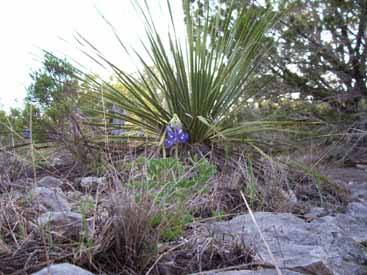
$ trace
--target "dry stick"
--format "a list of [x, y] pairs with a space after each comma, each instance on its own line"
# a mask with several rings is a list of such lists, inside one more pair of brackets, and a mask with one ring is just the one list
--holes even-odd
[[267, 242], [264, 237], [260, 228], [257, 223], [252, 211], [248, 204], [248, 203], [242, 191], [240, 191], [241, 196], [244, 201], [246, 206], [248, 210], [252, 220], [254, 223], [256, 228], [259, 233], [261, 238], [264, 243], [267, 250], [271, 258], [276, 270], [278, 275], [282, 275], [282, 273], [275, 259]]
[[109, 142], [107, 128], [106, 111], [105, 107], [104, 94], [103, 88], [101, 88], [101, 98], [102, 102], [103, 116], [104, 123], [105, 137], [105, 148], [108, 154], [108, 151], [109, 153], [108, 146]]
[[[9, 126], [7, 128], [11, 129], [10, 130], [12, 145], [13, 149], [15, 147], [14, 134], [15, 131], [14, 131], [11, 123], [8, 116], [7, 117], [6, 116], [7, 120]], [[14, 152], [14, 149], [13, 150]]]
[[211, 217], [207, 218], [201, 218], [193, 219], [195, 220], [191, 223], [189, 224], [201, 223], [206, 222], [223, 218], [236, 216], [244, 214], [247, 214], [247, 212], [236, 212], [238, 213], [233, 213], [225, 214], [218, 216]]
[[34, 151], [33, 138], [32, 125], [33, 127], [32, 120], [32, 112], [33, 112], [32, 108], [32, 104], [30, 104], [30, 111], [29, 124], [30, 138], [30, 142], [31, 156], [32, 160], [33, 176], [34, 184], [36, 184], [37, 180], [36, 170], [35, 159]]
[[[111, 167], [111, 169], [113, 169], [115, 174], [114, 177], [114, 182], [117, 182], [115, 181], [116, 175], [118, 173], [117, 169], [114, 167], [113, 162], [112, 155], [109, 148], [109, 135], [107, 129], [106, 106], [105, 108], [104, 89], [101, 87], [101, 96], [103, 112], [104, 125], [105, 137], [105, 143], [106, 157], [107, 161], [106, 168]], [[113, 184], [116, 189], [117, 185], [115, 184]]]
[[107, 162], [111, 162], [112, 164], [112, 157], [109, 148], [109, 135], [107, 129], [107, 122], [106, 111], [104, 95], [104, 91], [102, 87], [101, 88], [101, 96], [103, 112], [104, 125], [105, 137], [105, 148], [107, 156]]
[[[96, 195], [95, 207], [93, 215], [92, 231], [90, 235], [92, 235], [89, 237], [93, 240], [96, 230], [96, 223], [98, 212], [98, 206], [100, 190], [99, 187], [100, 186], [98, 183]], [[89, 262], [92, 263], [92, 252], [89, 256]]]
[[[210, 274], [215, 274], [219, 272], [229, 271], [233, 270], [237, 270], [246, 268], [251, 268], [255, 266], [257, 267], [268, 268], [274, 268], [274, 265], [269, 263], [259, 262], [254, 261], [254, 262], [249, 263], [245, 264], [241, 264], [233, 266], [216, 269], [210, 270]], [[204, 275], [208, 273], [202, 271], [200, 272], [188, 274], [191, 275]], [[245, 269], [247, 270], [249, 269]]]
[[149, 269], [145, 274], [145, 275], [149, 275], [154, 268], [163, 257], [164, 256], [178, 248], [186, 244], [192, 240], [193, 239], [189, 240], [188, 240], [173, 247], [168, 250], [160, 255]]

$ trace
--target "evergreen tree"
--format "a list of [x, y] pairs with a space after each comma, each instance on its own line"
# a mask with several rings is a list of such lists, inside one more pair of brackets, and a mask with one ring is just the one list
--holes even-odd
[[269, 75], [277, 80], [273, 84], [267, 96], [278, 96], [285, 93], [299, 93], [302, 98], [310, 98], [327, 102], [338, 110], [345, 112], [353, 112], [357, 111], [358, 104], [362, 99], [367, 97], [367, 75], [366, 62], [367, 50], [366, 46], [367, 26], [367, 0], [286, 0], [287, 6], [280, 5], [281, 1], [274, 1], [268, 0], [261, 4], [257, 1], [192, 0], [192, 9], [196, 10], [198, 18], [195, 24], [204, 24], [203, 18], [207, 12], [215, 14], [226, 8], [226, 5], [235, 5], [238, 10], [251, 7], [259, 8], [286, 9], [282, 20], [269, 34], [269, 38], [274, 39], [274, 47], [269, 58], [270, 62], [267, 67], [263, 66], [259, 72], [260, 80], [264, 81]]

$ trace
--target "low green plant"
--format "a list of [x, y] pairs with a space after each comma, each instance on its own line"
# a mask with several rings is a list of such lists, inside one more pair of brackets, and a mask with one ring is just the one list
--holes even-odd
[[151, 226], [154, 228], [163, 225], [161, 228], [161, 239], [164, 241], [172, 241], [183, 235], [186, 227], [189, 223], [193, 221], [192, 215], [182, 208], [178, 208], [175, 212], [169, 211], [163, 211], [158, 213], [152, 217], [151, 222]]
[[81, 199], [80, 204], [78, 208], [79, 208], [79, 212], [87, 216], [89, 216], [93, 213], [95, 209], [95, 205], [93, 199], [88, 197]]
[[176, 202], [185, 200], [191, 192], [197, 192], [204, 187], [203, 186], [216, 172], [216, 167], [204, 158], [198, 161], [191, 159], [187, 164], [177, 159], [173, 158], [153, 159], [147, 159], [143, 157], [136, 161], [139, 171], [145, 171], [144, 175], [137, 180], [132, 181], [129, 183], [132, 188], [144, 188], [156, 192], [156, 200], [161, 200], [167, 202], [172, 201]]
[[249, 204], [252, 209], [254, 209], [256, 198], [257, 200], [257, 189], [256, 191], [257, 185], [257, 180], [254, 174], [253, 167], [252, 163], [250, 159], [248, 159], [247, 164], [247, 181], [245, 187], [244, 193], [249, 197]]
[[[80, 212], [82, 216], [82, 221], [83, 233], [81, 236], [82, 239], [80, 243], [81, 245], [83, 244], [85, 245], [87, 249], [89, 249], [94, 246], [93, 245], [94, 241], [92, 236], [90, 236], [90, 230], [87, 218], [92, 212], [95, 208], [95, 206], [93, 202], [89, 199], [86, 199], [81, 202], [80, 207]], [[91, 253], [92, 252], [88, 250], [87, 252], [90, 259], [92, 257]]]
[[[208, 181], [216, 172], [216, 167], [208, 162], [205, 158], [197, 161], [192, 159], [186, 163], [174, 158], [154, 159], [149, 159], [141, 157], [137, 159], [135, 164], [131, 164], [129, 168], [135, 167], [137, 171], [145, 171], [143, 175], [139, 178], [130, 182], [129, 187], [135, 190], [135, 198], [138, 203], [145, 198], [144, 193], [154, 194], [154, 203], [160, 209], [151, 219], [151, 226], [155, 228], [160, 226], [161, 234], [161, 239], [165, 241], [170, 241], [175, 239], [183, 234], [187, 224], [191, 222], [193, 218], [190, 212], [186, 209], [185, 205], [193, 193], [200, 192], [204, 192], [204, 186]], [[145, 190], [141, 193], [137, 190]]]

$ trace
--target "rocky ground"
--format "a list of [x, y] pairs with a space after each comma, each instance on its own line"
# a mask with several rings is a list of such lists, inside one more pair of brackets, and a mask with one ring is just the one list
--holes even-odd
[[[354, 168], [338, 168], [324, 172], [337, 183], [345, 185], [351, 192], [351, 199], [344, 213], [328, 213], [328, 209], [318, 208], [312, 208], [309, 213], [301, 217], [288, 213], [278, 213], [260, 212], [254, 213], [254, 217], [268, 244], [277, 264], [281, 269], [283, 274], [318, 274], [322, 275], [337, 274], [367, 274], [367, 172], [363, 170]], [[250, 271], [237, 267], [229, 268], [225, 271], [215, 271], [205, 272], [199, 274], [233, 275], [258, 274], [260, 275], [277, 274], [271, 257], [250, 215], [246, 214], [236, 217], [230, 221], [218, 222], [202, 226], [205, 232], [216, 238], [222, 239], [226, 238], [243, 242], [255, 249], [256, 253], [256, 261], [262, 262], [261, 266], [267, 266], [268, 268], [261, 267], [256, 271]]]
[[[250, 214], [240, 215], [226, 221], [194, 223], [191, 234], [206, 240], [212, 240], [224, 243], [246, 247], [251, 251], [251, 260], [241, 263], [214, 270], [207, 270], [194, 274], [221, 275], [236, 275], [257, 274], [262, 275], [277, 274], [276, 265], [280, 268], [280, 272], [285, 275], [302, 274], [318, 274], [322, 275], [339, 274], [353, 274], [360, 275], [367, 274], [367, 172], [359, 168], [337, 168], [324, 171], [324, 174], [334, 180], [337, 184], [345, 186], [350, 192], [350, 200], [346, 208], [341, 212], [318, 207], [312, 208], [304, 215], [298, 215], [290, 213], [255, 212], [254, 216], [258, 229]], [[77, 239], [83, 234], [89, 234], [94, 230], [93, 221], [88, 215], [82, 215], [80, 210], [81, 202], [87, 205], [88, 200], [93, 201], [89, 194], [97, 189], [104, 189], [105, 178], [89, 177], [81, 178], [76, 180], [78, 185], [85, 193], [75, 190], [64, 180], [52, 177], [46, 175], [35, 186], [26, 180], [17, 182], [15, 190], [1, 195], [0, 201], [4, 210], [6, 202], [20, 200], [24, 200], [24, 204], [29, 210], [33, 209], [38, 211], [37, 225], [51, 227], [52, 230], [64, 238]], [[52, 265], [32, 274], [36, 275], [51, 274], [62, 275], [66, 274], [87, 275], [92, 273], [81, 268], [68, 263]], [[162, 267], [170, 263], [175, 265], [175, 259], [162, 257], [161, 261], [156, 265], [162, 269], [161, 274], [180, 274], [175, 271], [170, 271]], [[0, 242], [0, 263], [5, 265], [5, 261], [1, 261], [1, 253], [7, 253], [7, 247]], [[1, 274], [8, 274], [5, 266], [0, 266]], [[265, 244], [259, 232], [258, 227], [266, 240]], [[270, 256], [266, 245], [268, 245], [272, 254]], [[24, 193], [29, 194], [24, 198]]]

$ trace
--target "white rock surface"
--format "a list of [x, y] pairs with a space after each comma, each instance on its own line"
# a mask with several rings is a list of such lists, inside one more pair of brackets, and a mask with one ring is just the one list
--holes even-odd
[[38, 209], [42, 212], [53, 211], [70, 211], [71, 208], [64, 194], [60, 188], [51, 189], [44, 187], [37, 187], [32, 189], [29, 193], [29, 198], [31, 201], [32, 205]]
[[94, 274], [79, 267], [68, 263], [64, 263], [60, 264], [55, 264], [48, 267], [46, 267], [39, 271], [35, 273], [31, 274], [32, 275], [94, 275]]
[[[276, 271], [273, 269], [260, 269], [258, 270], [241, 270], [225, 271], [219, 272], [221, 271], [215, 272], [206, 272], [194, 274], [197, 275], [277, 275]], [[283, 275], [302, 275], [303, 273], [296, 272], [282, 269], [284, 270], [281, 270], [282, 274]]]
[[72, 212], [47, 212], [43, 214], [38, 218], [38, 223], [46, 228], [48, 228], [52, 231], [57, 232], [58, 235], [63, 237], [72, 239], [79, 240], [82, 235], [89, 232], [88, 224], [83, 225], [83, 219], [81, 214]]
[[64, 183], [61, 180], [51, 176], [45, 176], [37, 182], [37, 186], [42, 187], [51, 188], [55, 188], [59, 187]]
[[[352, 205], [353, 213], [339, 214], [335, 217], [331, 216], [327, 216], [308, 223], [292, 214], [288, 213], [278, 213], [258, 212], [254, 214], [257, 222], [278, 264], [281, 268], [295, 270], [301, 272], [308, 272], [312, 274], [328, 275], [333, 274], [353, 274], [358, 275], [367, 274], [367, 253], [358, 242], [363, 242], [367, 241], [366, 223], [367, 221], [367, 211], [363, 210], [361, 205]], [[249, 214], [239, 216], [229, 221], [219, 222], [208, 226], [208, 233], [215, 238], [233, 240], [237, 239], [242, 241], [249, 247], [254, 248], [257, 253], [258, 257], [271, 264], [272, 260]]]
[[105, 177], [85, 177], [81, 179], [80, 184], [81, 187], [86, 190], [93, 191], [97, 190], [97, 189], [100, 184], [104, 184], [106, 180]]

